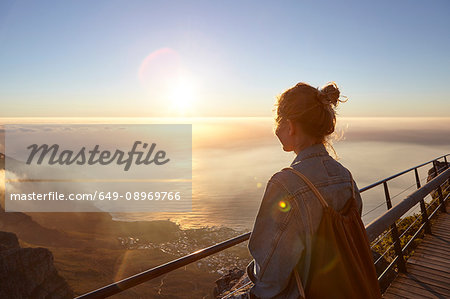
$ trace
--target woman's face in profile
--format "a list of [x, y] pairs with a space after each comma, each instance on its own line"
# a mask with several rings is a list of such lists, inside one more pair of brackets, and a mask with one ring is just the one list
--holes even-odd
[[275, 133], [283, 147], [283, 150], [288, 152], [293, 150], [292, 145], [292, 137], [290, 134], [290, 129], [289, 127], [291, 122], [290, 121], [286, 119], [282, 119], [279, 123], [278, 121], [275, 131]]
[[293, 151], [298, 151], [306, 146], [311, 145], [317, 143], [316, 139], [312, 137], [305, 133], [300, 125], [295, 123], [289, 119], [281, 119], [277, 124], [275, 129], [275, 133], [279, 140], [282, 145], [284, 151], [288, 152]]

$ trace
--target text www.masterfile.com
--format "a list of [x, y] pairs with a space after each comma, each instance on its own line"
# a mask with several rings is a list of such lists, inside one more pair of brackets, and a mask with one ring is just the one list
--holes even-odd
[[181, 200], [182, 196], [180, 191], [164, 191], [146, 192], [130, 191], [126, 192], [108, 191], [100, 191], [96, 190], [96, 191], [85, 193], [73, 193], [65, 194], [60, 192], [54, 191], [43, 193], [36, 192], [26, 193], [10, 193], [9, 200], [14, 201], [22, 200], [29, 201], [80, 201], [94, 201], [98, 200], [103, 201], [113, 201], [122, 199], [131, 200], [153, 200], [157, 201], [164, 200]]

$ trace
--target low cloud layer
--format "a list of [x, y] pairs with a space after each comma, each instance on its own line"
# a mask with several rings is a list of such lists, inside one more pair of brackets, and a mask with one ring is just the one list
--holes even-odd
[[[335, 135], [335, 142], [357, 142], [361, 141], [390, 142], [424, 145], [450, 145], [450, 118], [383, 118], [371, 117], [369, 118], [338, 118]], [[235, 149], [278, 144], [278, 140], [274, 133], [274, 119], [268, 118], [200, 118], [192, 119], [193, 129], [193, 149]], [[4, 130], [0, 125], [0, 152], [4, 153]], [[143, 122], [152, 123], [151, 119], [143, 119]], [[115, 122], [111, 118], [108, 123]], [[157, 122], [162, 122], [158, 118]]]

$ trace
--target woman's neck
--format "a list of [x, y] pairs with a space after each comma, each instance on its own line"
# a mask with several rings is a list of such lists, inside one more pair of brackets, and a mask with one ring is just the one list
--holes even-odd
[[296, 155], [303, 150], [315, 144], [319, 144], [318, 143], [312, 140], [304, 140], [304, 141], [298, 144], [294, 147], [294, 151]]

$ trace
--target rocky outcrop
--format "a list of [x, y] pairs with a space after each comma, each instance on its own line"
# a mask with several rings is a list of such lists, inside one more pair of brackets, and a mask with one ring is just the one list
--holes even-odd
[[6, 232], [0, 232], [0, 298], [73, 298], [74, 294], [64, 279], [58, 275], [57, 271], [53, 264], [53, 255], [48, 249], [42, 248], [20, 248], [16, 234]]
[[215, 298], [221, 298], [225, 297], [229, 299], [245, 299], [249, 298], [249, 292], [252, 285], [249, 279], [244, 270], [235, 268], [228, 271], [228, 273], [223, 276], [216, 281], [216, 286], [214, 290], [213, 294]]
[[56, 246], [62, 244], [69, 246], [77, 246], [77, 240], [71, 240], [66, 234], [55, 229], [49, 229], [40, 225], [40, 224], [36, 222], [27, 214], [19, 212], [5, 212], [2, 206], [0, 208], [0, 231], [12, 232], [16, 234], [21, 240], [34, 245], [43, 246]]

